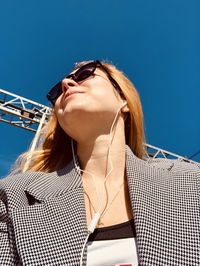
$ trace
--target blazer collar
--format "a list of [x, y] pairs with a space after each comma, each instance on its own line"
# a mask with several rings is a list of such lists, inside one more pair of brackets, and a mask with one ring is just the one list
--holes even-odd
[[[81, 176], [79, 172], [75, 166], [73, 159], [67, 166], [60, 170], [49, 173], [45, 173], [42, 175], [40, 175], [26, 186], [25, 192], [33, 196], [37, 200], [41, 202], [45, 201], [45, 200], [60, 196], [66, 193], [71, 190], [82, 187], [82, 181]], [[137, 177], [138, 170], [142, 172], [150, 167], [151, 167], [147, 162], [135, 156], [130, 147], [126, 145], [125, 149], [126, 151], [126, 172], [128, 179], [133, 179]], [[79, 161], [77, 155], [75, 158], [77, 166], [80, 167]], [[168, 165], [166, 164], [166, 168], [170, 168], [172, 163], [168, 163]]]
[[[38, 177], [25, 188], [25, 192], [31, 195], [36, 199], [42, 202], [48, 199], [49, 199], [60, 196], [66, 193], [71, 190], [82, 187], [82, 182], [81, 177], [78, 171], [75, 167], [73, 161], [71, 161], [67, 166], [60, 170], [49, 173], [45, 173], [45, 174]], [[77, 165], [79, 165], [77, 158], [76, 157]]]

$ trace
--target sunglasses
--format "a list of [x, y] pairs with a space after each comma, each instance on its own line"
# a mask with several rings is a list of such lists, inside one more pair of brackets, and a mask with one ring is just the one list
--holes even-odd
[[[76, 82], [80, 82], [86, 79], [92, 75], [95, 71], [97, 67], [98, 67], [104, 71], [107, 75], [108, 78], [113, 85], [120, 94], [122, 94], [122, 92], [120, 87], [118, 84], [112, 77], [108, 71], [99, 60], [95, 60], [95, 61], [90, 62], [82, 66], [72, 74], [69, 75], [64, 78], [70, 79], [70, 78]], [[62, 93], [62, 81], [60, 81], [51, 89], [47, 95], [47, 99], [53, 104], [54, 107], [56, 101], [58, 98]]]

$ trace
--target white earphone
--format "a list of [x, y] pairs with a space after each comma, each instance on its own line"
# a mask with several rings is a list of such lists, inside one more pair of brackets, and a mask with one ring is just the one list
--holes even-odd
[[[92, 218], [92, 219], [89, 226], [88, 227], [88, 233], [86, 238], [85, 239], [81, 252], [80, 262], [80, 266], [84, 265], [83, 264], [83, 258], [85, 247], [87, 243], [89, 237], [91, 233], [93, 233], [101, 216], [101, 213], [98, 211], [97, 211]], [[71, 143], [73, 158], [75, 167], [79, 174], [80, 176], [81, 174], [81, 172], [87, 172], [82, 170], [81, 169], [77, 164], [75, 158], [73, 143], [73, 139], [71, 139]], [[110, 135], [111, 137], [111, 134], [119, 113], [121, 109], [127, 105], [127, 104], [126, 100], [118, 110], [116, 114], [110, 130]], [[109, 157], [110, 155], [110, 147], [112, 142], [112, 138], [110, 137], [109, 150], [108, 156], [108, 160], [110, 160], [111, 168], [111, 169], [107, 175], [106, 174], [105, 181], [110, 174], [113, 170], [113, 167], [112, 162]], [[87, 173], [89, 173], [88, 171]]]
[[121, 108], [122, 108], [127, 105], [127, 104], [126, 100], [122, 105]]

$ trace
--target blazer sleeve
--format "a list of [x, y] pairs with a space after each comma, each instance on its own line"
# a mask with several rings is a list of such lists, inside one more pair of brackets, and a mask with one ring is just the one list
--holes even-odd
[[8, 217], [5, 203], [4, 202], [3, 192], [1, 189], [1, 182], [0, 185], [0, 265], [13, 265], [11, 259], [11, 254], [9, 237], [8, 228]]

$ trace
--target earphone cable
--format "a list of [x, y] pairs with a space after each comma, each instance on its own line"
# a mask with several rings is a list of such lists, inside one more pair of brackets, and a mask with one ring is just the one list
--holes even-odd
[[[93, 232], [97, 225], [100, 218], [104, 211], [106, 211], [106, 207], [108, 203], [108, 193], [106, 184], [107, 178], [112, 172], [113, 170], [113, 166], [110, 154], [111, 146], [113, 139], [114, 135], [114, 133], [112, 137], [112, 131], [116, 121], [118, 117], [118, 115], [120, 111], [123, 106], [119, 108], [115, 116], [113, 123], [112, 123], [109, 135], [110, 139], [109, 138], [108, 154], [107, 158], [110, 163], [111, 167], [110, 171], [109, 172], [105, 177], [104, 182], [104, 186], [107, 193], [107, 198], [106, 205], [102, 213], [100, 215], [100, 212], [98, 211], [95, 213], [93, 218], [89, 226], [89, 228], [87, 236], [84, 242], [84, 244], [81, 252], [80, 265], [82, 266], [83, 264], [83, 256], [86, 244], [91, 233], [93, 233]], [[97, 187], [95, 179], [93, 175], [87, 171], [80, 169], [79, 165], [78, 167], [75, 158], [73, 142], [73, 139], [71, 139], [71, 143], [73, 159], [76, 170], [78, 170], [79, 175], [81, 175], [81, 172], [90, 174], [92, 177], [93, 181], [95, 185], [96, 192], [98, 197], [98, 202], [99, 206], [98, 210], [100, 210], [103, 203], [103, 200], [101, 204], [100, 203], [100, 199], [99, 194], [97, 191]]]

